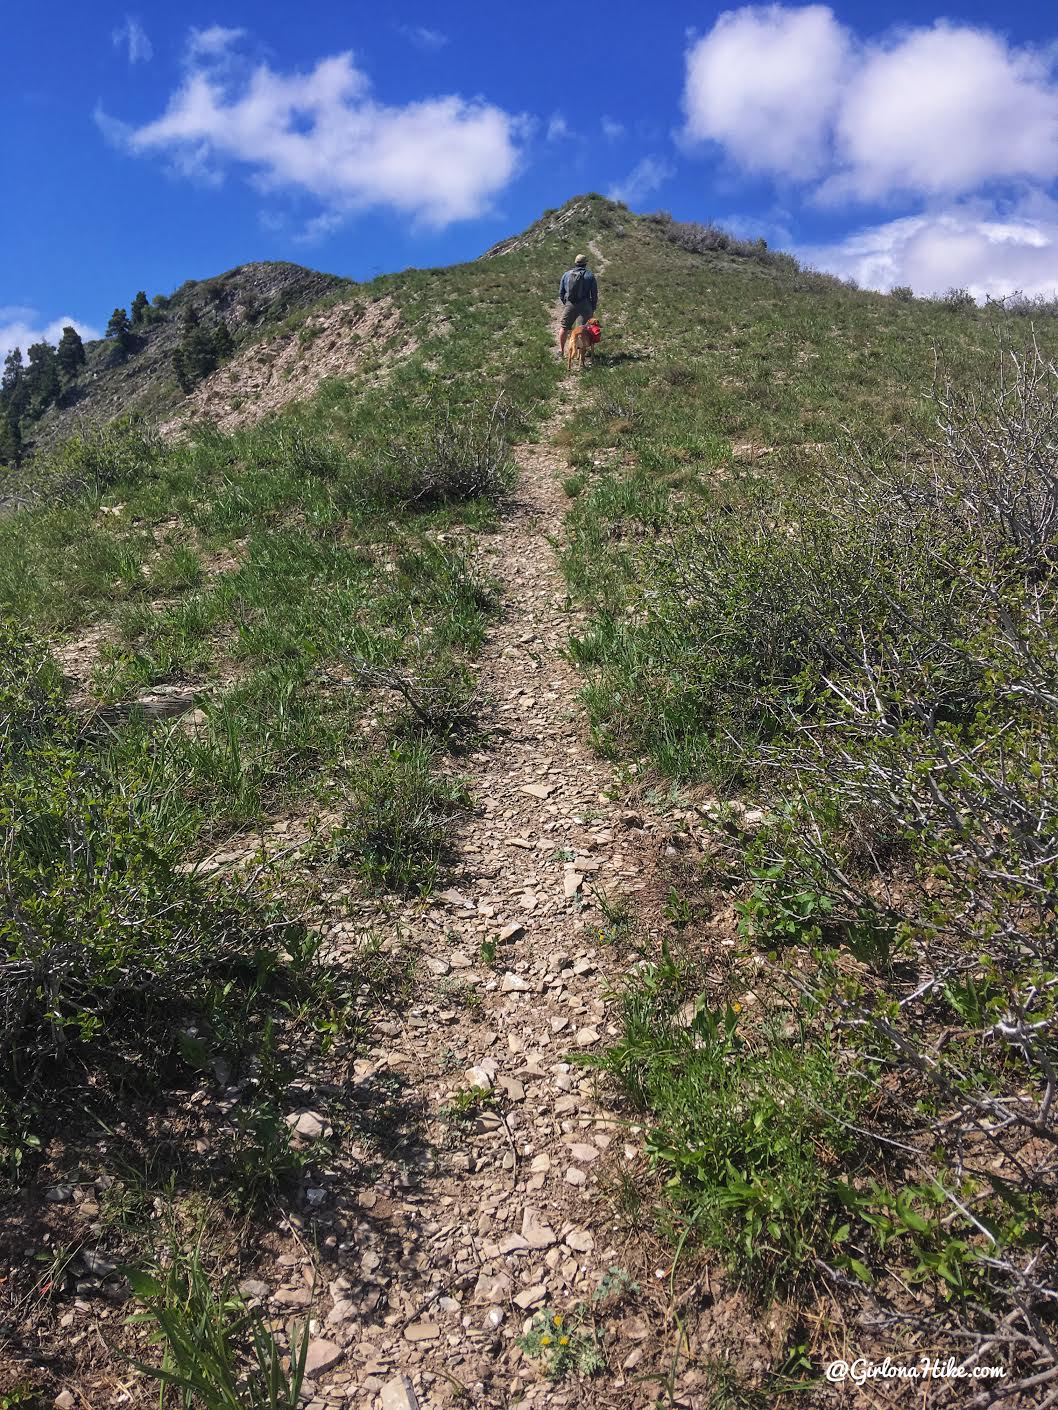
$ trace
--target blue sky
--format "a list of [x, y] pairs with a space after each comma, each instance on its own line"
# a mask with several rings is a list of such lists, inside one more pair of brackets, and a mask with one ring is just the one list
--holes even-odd
[[93, 332], [141, 286], [152, 295], [253, 259], [288, 258], [353, 277], [468, 258], [575, 193], [593, 188], [625, 199], [636, 209], [668, 208], [681, 218], [718, 221], [878, 288], [908, 282], [919, 292], [965, 284], [979, 297], [1019, 289], [1050, 294], [1058, 288], [1058, 17], [1052, 0], [1003, 6], [967, 0], [944, 12], [920, 3], [721, 6], [615, 0], [595, 12], [556, 5], [302, 3], [75, 4], [59, 0], [46, 7], [18, 6], [5, 15], [5, 84], [0, 95], [0, 140], [9, 202], [0, 232], [0, 348], [56, 332], [65, 320]]

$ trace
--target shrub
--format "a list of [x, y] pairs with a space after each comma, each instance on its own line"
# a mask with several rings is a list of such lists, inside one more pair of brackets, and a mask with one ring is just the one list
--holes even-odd
[[286, 967], [283, 952], [310, 959], [302, 928], [259, 914], [238, 892], [206, 891], [181, 867], [182, 856], [166, 827], [147, 758], [142, 773], [117, 774], [87, 748], [62, 700], [57, 673], [42, 649], [16, 627], [0, 632], [0, 883], [6, 901], [0, 927], [0, 1089], [19, 1102], [43, 1099], [64, 1088], [70, 1071], [91, 1072], [114, 1083], [144, 1088], [163, 1080], [169, 1069], [208, 1066], [214, 1055], [236, 1059], [246, 1050], [254, 1025], [248, 1018], [257, 995], [268, 990], [294, 990], [310, 981], [298, 966]]
[[70, 437], [45, 458], [36, 458], [23, 469], [24, 490], [31, 498], [38, 501], [60, 499], [64, 501], [86, 496], [102, 495], [114, 484], [132, 485], [141, 482], [149, 473], [161, 454], [161, 442], [156, 432], [138, 417], [130, 416], [113, 421], [101, 429]]
[[934, 300], [942, 305], [951, 312], [963, 313], [975, 310], [977, 306], [976, 299], [967, 289], [959, 287], [951, 287], [943, 293], [934, 295]]
[[890, 290], [890, 297], [899, 302], [911, 302], [914, 298], [914, 293], [912, 287], [908, 285], [895, 285]]
[[508, 489], [512, 480], [512, 464], [505, 432], [506, 413], [500, 401], [489, 407], [456, 408], [448, 404], [440, 407], [410, 434], [399, 435], [380, 453], [369, 473], [365, 484], [370, 498], [380, 505], [419, 510], [478, 499], [496, 498]]
[[350, 786], [350, 813], [334, 838], [339, 857], [352, 862], [370, 886], [399, 893], [412, 893], [430, 890], [445, 852], [448, 827], [466, 805], [466, 790], [457, 782], [438, 776], [432, 749], [424, 742], [396, 743], [364, 758], [355, 770]]

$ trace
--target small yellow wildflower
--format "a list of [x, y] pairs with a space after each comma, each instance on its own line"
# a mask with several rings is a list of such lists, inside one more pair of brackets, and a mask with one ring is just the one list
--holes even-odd
[[739, 1002], [734, 1002], [731, 1006], [733, 1012], [737, 1014], [742, 1011], [742, 1006]]
[[563, 1322], [563, 1317], [559, 1314], [553, 1315], [553, 1324], [557, 1327], [561, 1327]]
[[550, 1345], [552, 1340], [551, 1336], [545, 1334], [541, 1338], [541, 1345], [546, 1346]]
[[559, 1341], [559, 1345], [563, 1347], [568, 1346], [570, 1339], [568, 1335], [560, 1337]]

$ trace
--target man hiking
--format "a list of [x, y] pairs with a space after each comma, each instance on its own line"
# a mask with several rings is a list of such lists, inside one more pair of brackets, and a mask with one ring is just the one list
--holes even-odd
[[564, 273], [560, 282], [559, 297], [563, 306], [559, 337], [560, 355], [564, 355], [566, 342], [570, 331], [578, 321], [584, 322], [595, 313], [598, 300], [598, 288], [595, 275], [587, 267], [587, 257], [583, 254], [577, 254], [573, 268]]

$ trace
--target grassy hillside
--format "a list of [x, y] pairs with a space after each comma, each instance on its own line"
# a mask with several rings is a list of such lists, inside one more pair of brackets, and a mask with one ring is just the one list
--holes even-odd
[[[1054, 1205], [1049, 1089], [1053, 971], [1053, 647], [1050, 594], [1051, 374], [1040, 367], [996, 405], [971, 406], [942, 388], [991, 384], [998, 352], [990, 312], [859, 292], [758, 247], [704, 249], [701, 234], [583, 197], [471, 264], [323, 290], [329, 301], [393, 303], [407, 356], [379, 348], [345, 378], [259, 425], [162, 441], [147, 420], [122, 419], [43, 448], [33, 464], [34, 502], [0, 521], [1, 963], [0, 1112], [7, 1206], [0, 1237], [12, 1268], [46, 1254], [49, 1280], [20, 1274], [7, 1293], [37, 1307], [60, 1375], [78, 1361], [58, 1329], [84, 1243], [141, 1262], [207, 1226], [243, 1243], [326, 1150], [305, 1149], [280, 1116], [300, 1070], [323, 1072], [339, 1141], [365, 1117], [341, 1104], [373, 995], [405, 992], [410, 959], [397, 944], [358, 932], [347, 964], [319, 952], [316, 925], [366, 894], [425, 894], [445, 874], [450, 819], [472, 803], [460, 779], [460, 753], [476, 736], [475, 654], [498, 599], [468, 561], [471, 536], [492, 533], [513, 474], [508, 445], [531, 437], [561, 387], [570, 506], [563, 568], [585, 618], [573, 641], [597, 742], [658, 807], [680, 806], [710, 862], [673, 865], [664, 954], [647, 953], [623, 1000], [624, 1032], [602, 1065], [646, 1131], [654, 1176], [627, 1197], [688, 1256], [704, 1247], [753, 1293], [825, 1314], [782, 1374], [817, 1371], [840, 1321], [880, 1317], [891, 1346], [982, 1345], [1002, 1318], [1021, 1372], [1048, 1365], [1036, 1300]], [[593, 369], [565, 384], [553, 355], [549, 308], [560, 273], [590, 240], [599, 254], [603, 340]], [[62, 1189], [77, 1168], [122, 1191], [82, 1216], [40, 1191]], [[310, 302], [282, 309], [287, 338], [307, 324]], [[131, 404], [162, 416], [175, 403], [144, 391]], [[1024, 343], [1027, 324], [1009, 319], [1003, 336]], [[123, 398], [109, 381], [103, 412]]]
[[822, 1330], [802, 1347], [816, 1368], [843, 1345], [905, 1354], [954, 1345], [958, 1356], [1008, 1367], [1008, 1381], [1055, 1375], [1040, 1314], [1053, 1253], [1056, 1166], [1052, 1115], [1055, 789], [1054, 466], [1057, 323], [1043, 311], [1035, 323], [946, 301], [908, 301], [853, 291], [761, 252], [687, 254], [702, 233], [639, 221], [604, 212], [606, 350], [569, 425], [569, 584], [590, 615], [574, 642], [600, 747], [677, 799], [710, 862], [674, 869], [669, 942], [625, 993], [624, 1035], [603, 1063], [647, 1124], [654, 1165], [666, 1178], [662, 1217], [683, 1250], [708, 1248], [751, 1293], [825, 1308]]

